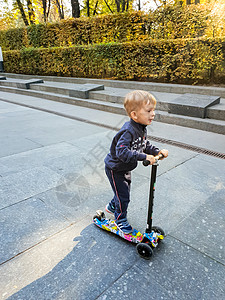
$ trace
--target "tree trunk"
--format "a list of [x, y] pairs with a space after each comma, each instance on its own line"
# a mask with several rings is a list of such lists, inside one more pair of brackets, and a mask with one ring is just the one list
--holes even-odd
[[104, 0], [105, 3], [109, 9], [112, 14], [113, 12], [106, 0]]
[[42, 0], [43, 13], [44, 17], [44, 21], [46, 24], [47, 20], [46, 6], [46, 3], [47, 5], [46, 0]]
[[117, 12], [120, 12], [120, 0], [115, 0], [117, 9]]
[[49, 0], [48, 3], [47, 17], [47, 19], [48, 21], [48, 17], [50, 12], [51, 0]]
[[79, 18], [80, 16], [80, 9], [79, 0], [71, 0], [72, 12], [72, 17], [75, 18]]
[[93, 13], [93, 17], [97, 12], [98, 0], [97, 0], [95, 4], [94, 10]]
[[16, 0], [17, 4], [21, 14], [22, 18], [24, 22], [25, 26], [29, 26], [29, 23], [25, 14], [23, 7], [23, 5], [20, 0]]
[[89, 0], [86, 0], [87, 10], [87, 16], [90, 17], [90, 5]]
[[34, 24], [35, 22], [35, 15], [32, 4], [31, 0], [27, 0], [28, 15], [29, 17], [30, 24]]
[[142, 1], [138, 0], [138, 9], [140, 12], [141, 8], [141, 2]]
[[48, 18], [50, 10], [51, 0], [48, 0], [48, 6], [47, 4], [47, 0], [42, 0], [43, 13], [44, 17], [44, 22], [46, 23], [48, 20]]
[[64, 19], [64, 15], [63, 4], [60, 4], [60, 0], [56, 0], [57, 8], [58, 6], [59, 15], [60, 19]]
[[122, 12], [124, 12], [126, 8], [126, 0], [122, 0]]
[[127, 0], [126, 11], [130, 10], [129, 9], [129, 0]]

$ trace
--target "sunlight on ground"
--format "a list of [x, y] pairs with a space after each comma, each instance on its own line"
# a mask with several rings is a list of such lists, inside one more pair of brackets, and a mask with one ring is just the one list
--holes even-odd
[[25, 252], [12, 260], [1, 266], [0, 276], [1, 278], [1, 293], [0, 298], [5, 299], [17, 292], [31, 283], [42, 277], [48, 273], [69, 254], [78, 243], [78, 241], [74, 241], [75, 238], [79, 237], [81, 232], [86, 226], [90, 225], [90, 217], [88, 216], [74, 225], [70, 226], [59, 233], [50, 238], [43, 242], [37, 245], [33, 248]]

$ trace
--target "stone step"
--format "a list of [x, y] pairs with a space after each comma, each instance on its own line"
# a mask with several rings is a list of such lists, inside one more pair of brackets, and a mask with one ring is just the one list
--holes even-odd
[[152, 92], [154, 91], [168, 93], [175, 93], [180, 94], [189, 93], [207, 95], [220, 96], [221, 98], [225, 98], [225, 87], [198, 86], [178, 84], [159, 83], [151, 82], [126, 81], [116, 80], [103, 79], [81, 78], [66, 77], [50, 76], [28, 75], [22, 74], [4, 73], [0, 73], [0, 76], [5, 76], [8, 78], [27, 79], [36, 78], [40, 78], [46, 81], [61, 82], [79, 84], [90, 83], [104, 85], [105, 87], [109, 87], [125, 89], [139, 89], [148, 91]]
[[[70, 96], [80, 98], [90, 98], [96, 100], [114, 103], [122, 104], [124, 100], [125, 95], [133, 89], [116, 88], [110, 87], [105, 87], [100, 85], [88, 84], [87, 83], [81, 84], [70, 83], [62, 82], [58, 82], [46, 81], [43, 83], [39, 83], [37, 84], [33, 83], [29, 85], [29, 88], [33, 90], [46, 92], [51, 93], [56, 93]], [[152, 93], [155, 97], [157, 101], [157, 109], [161, 111], [169, 111], [171, 106], [178, 99], [184, 97], [180, 94], [172, 93], [154, 92], [154, 91], [150, 93]], [[220, 103], [205, 109], [204, 116], [208, 118], [220, 120], [225, 120], [225, 99], [220, 99]], [[0, 86], [18, 87], [18, 79], [9, 78], [9, 79], [0, 82]], [[24, 83], [20, 83], [19, 88], [21, 84], [24, 85], [29, 80], [24, 80]], [[198, 95], [192, 95], [199, 98], [204, 96]], [[200, 111], [196, 106], [196, 112]], [[214, 96], [205, 96], [209, 98]], [[174, 113], [173, 111], [170, 112]]]
[[[80, 106], [88, 107], [94, 109], [110, 112], [118, 114], [126, 115], [125, 111], [122, 104], [118, 103], [114, 103], [92, 99], [84, 99], [71, 97], [64, 95], [59, 94], [40, 91], [32, 90], [19, 89], [11, 87], [5, 87], [1, 86], [0, 90], [6, 92], [25, 95], [60, 102], [67, 103]], [[161, 122], [171, 124], [208, 131], [221, 134], [225, 134], [225, 121], [209, 119], [208, 118], [204, 119], [176, 115], [163, 111], [157, 110], [155, 120]], [[31, 99], [31, 107], [32, 105], [32, 97]]]
[[64, 95], [56, 93], [45, 92], [43, 91], [19, 89], [12, 87], [6, 87], [0, 86], [0, 91], [18, 94], [34, 97], [60, 102], [65, 103], [82, 106], [100, 110], [111, 112], [119, 114], [126, 114], [124, 109], [122, 105], [120, 104], [112, 103], [101, 101], [90, 99], [86, 99], [71, 97], [67, 95]]
[[[96, 91], [90, 92], [90, 95], [91, 99], [99, 100], [102, 101], [106, 101], [114, 103], [118, 103], [123, 104], [124, 98], [127, 93], [133, 90], [131, 89], [122, 89], [105, 87], [105, 89], [101, 91]], [[179, 97], [181, 97], [181, 94], [156, 92], [150, 92], [153, 94], [157, 101], [157, 110], [164, 111], [169, 111], [170, 105], [174, 103], [175, 100]], [[205, 117], [207, 118], [225, 121], [225, 99], [221, 98], [219, 104], [216, 104], [210, 107], [207, 107]], [[199, 97], [199, 94], [194, 96]]]
[[42, 79], [31, 79], [27, 80], [19, 79], [5, 78], [8, 80], [0, 80], [0, 86], [3, 86], [19, 88], [36, 90], [41, 91], [66, 95], [68, 95], [72, 97], [89, 98], [89, 92], [92, 91], [99, 90], [103, 90], [105, 86], [90, 83], [78, 84], [59, 83], [49, 82], [45, 82], [44, 83]]
[[42, 79], [34, 78], [25, 80], [21, 79], [15, 79], [0, 77], [0, 85], [3, 86], [13, 87], [17, 88], [26, 89], [30, 89], [30, 88], [32, 84], [43, 83], [43, 81]]
[[[122, 89], [106, 87], [104, 90], [90, 91], [89, 94], [89, 98], [95, 100], [120, 104], [123, 104], [125, 95], [133, 90], [128, 89]], [[77, 84], [61, 83], [46, 82], [43, 84], [33, 84], [30, 89], [38, 91], [48, 92], [53, 93], [57, 93], [61, 94], [81, 98], [85, 98], [78, 95], [70, 93], [73, 89], [77, 89], [81, 86]], [[163, 110], [168, 111], [168, 103], [176, 98], [180, 96], [180, 94], [171, 94], [169, 95], [164, 93], [154, 92], [152, 94], [156, 97], [157, 103], [157, 110]]]

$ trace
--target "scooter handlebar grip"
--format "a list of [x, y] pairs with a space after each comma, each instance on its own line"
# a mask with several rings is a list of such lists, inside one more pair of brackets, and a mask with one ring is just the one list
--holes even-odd
[[[155, 157], [156, 160], [159, 160], [163, 158], [164, 156], [162, 153], [156, 156]], [[144, 166], [146, 166], [150, 165], [150, 161], [148, 160], [144, 160], [143, 163]]]
[[148, 160], [144, 160], [143, 163], [144, 166], [148, 166], [150, 163], [150, 161]]
[[155, 157], [156, 160], [159, 160], [163, 158], [164, 156], [162, 153], [156, 156]]

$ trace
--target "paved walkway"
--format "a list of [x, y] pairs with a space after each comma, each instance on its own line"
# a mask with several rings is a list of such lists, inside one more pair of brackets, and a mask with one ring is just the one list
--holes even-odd
[[[156, 250], [152, 259], [148, 262], [142, 259], [136, 254], [135, 246], [99, 229], [92, 224], [92, 217], [96, 209], [103, 208], [112, 195], [110, 187], [105, 177], [103, 160], [108, 150], [115, 131], [93, 123], [119, 127], [125, 120], [124, 116], [28, 97], [13, 94], [14, 100], [28, 106], [23, 106], [0, 101], [0, 137], [1, 141], [0, 158], [0, 298], [8, 299], [115, 299], [222, 299], [225, 292], [225, 260], [224, 223], [225, 160], [160, 143], [154, 144], [168, 149], [170, 154], [168, 158], [160, 163], [156, 189], [153, 222], [163, 228], [167, 234], [166, 238]], [[174, 140], [220, 152], [224, 152], [225, 141], [222, 135], [155, 122], [149, 129], [149, 134]], [[131, 224], [141, 230], [145, 231], [150, 169], [141, 165], [133, 172], [131, 198], [128, 217]], [[11, 95], [1, 92], [0, 97], [8, 102]]]

